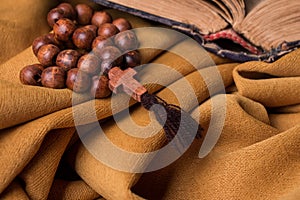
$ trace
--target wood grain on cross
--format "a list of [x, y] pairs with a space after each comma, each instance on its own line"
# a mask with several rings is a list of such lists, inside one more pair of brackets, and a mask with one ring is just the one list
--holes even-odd
[[110, 80], [109, 81], [109, 87], [114, 93], [118, 93], [118, 88], [122, 87], [123, 88], [121, 89], [133, 98], [138, 101], [141, 102], [141, 95], [147, 92], [146, 88], [136, 80], [133, 76], [137, 73], [134, 69], [130, 68], [129, 68], [125, 70], [124, 71], [117, 67], [113, 67], [109, 72], [108, 75]]

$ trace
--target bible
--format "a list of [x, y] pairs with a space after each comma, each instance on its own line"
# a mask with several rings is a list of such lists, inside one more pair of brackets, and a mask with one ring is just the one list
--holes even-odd
[[220, 56], [243, 62], [253, 60], [261, 60], [271, 62], [283, 55], [294, 50], [300, 46], [300, 0], [200, 0], [165, 0], [161, 1], [145, 0], [94, 0], [96, 3], [148, 19], [167, 25], [175, 29], [188, 34], [200, 43], [207, 50]]

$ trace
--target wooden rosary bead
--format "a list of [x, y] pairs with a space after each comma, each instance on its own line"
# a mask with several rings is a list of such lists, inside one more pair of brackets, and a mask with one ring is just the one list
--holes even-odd
[[55, 44], [56, 45], [55, 41], [56, 42], [55, 36], [53, 32], [51, 32], [45, 35], [51, 42], [51, 44]]
[[139, 44], [136, 35], [133, 31], [128, 30], [119, 33], [115, 36], [114, 41], [115, 45], [121, 50], [124, 51], [133, 50], [137, 49]]
[[54, 44], [54, 45], [58, 46], [57, 42], [58, 42], [55, 38], [55, 36], [53, 32], [52, 32], [50, 33], [49, 33], [45, 35], [51, 42], [50, 44]]
[[103, 47], [102, 51], [101, 51], [99, 56], [102, 61], [107, 60], [108, 60], [115, 63], [116, 67], [117, 66], [121, 65], [123, 61], [123, 57], [122, 54], [119, 49], [113, 46], [108, 46], [104, 48]]
[[104, 60], [101, 62], [100, 69], [100, 74], [107, 75], [109, 71], [112, 67], [116, 66], [115, 63], [109, 60]]
[[82, 71], [87, 73], [91, 75], [94, 75], [99, 72], [100, 68], [101, 61], [98, 57], [91, 53], [81, 56], [79, 60], [78, 61], [77, 67]]
[[44, 36], [40, 36], [35, 39], [32, 44], [32, 50], [36, 57], [37, 55], [37, 54], [40, 48], [41, 47], [47, 44], [51, 44], [51, 43], [53, 44], [52, 40], [47, 36], [49, 35], [42, 35]]
[[71, 69], [76, 67], [77, 66], [77, 62], [80, 56], [80, 53], [78, 51], [70, 49], [68, 49], [60, 52], [57, 56], [56, 61], [56, 65], [62, 68], [66, 71], [70, 70]]
[[80, 93], [87, 91], [90, 87], [91, 83], [91, 79], [88, 74], [82, 71], [77, 68], [70, 69], [67, 73], [66, 85], [67, 87], [75, 92]]
[[61, 3], [56, 7], [62, 9], [64, 12], [65, 17], [73, 20], [76, 19], [76, 12], [72, 5], [68, 3]]
[[62, 18], [55, 22], [54, 27], [53, 25], [53, 30], [56, 38], [61, 41], [68, 41], [75, 30], [76, 29], [76, 25], [69, 19], [65, 18]]
[[130, 67], [132, 68], [137, 66], [141, 64], [141, 58], [140, 53], [136, 50], [128, 52], [125, 54], [124, 55], [124, 63], [126, 68]]
[[90, 23], [93, 13], [93, 9], [89, 6], [85, 4], [78, 4], [75, 6], [75, 10], [77, 13], [77, 22], [82, 25], [86, 25]]
[[64, 10], [60, 8], [55, 8], [51, 10], [50, 10], [47, 16], [47, 21], [49, 26], [52, 28], [56, 21], [57, 21], [62, 18], [66, 17], [65, 14]]
[[87, 26], [83, 26], [88, 29], [89, 29], [93, 32], [95, 36], [97, 35], [97, 31], [98, 27], [94, 25], [85, 25]]
[[56, 46], [52, 44], [48, 44], [41, 47], [40, 48], [38, 52], [37, 57], [39, 61], [42, 65], [47, 66], [55, 65], [56, 57], [57, 55], [60, 51], [60, 49]]
[[127, 20], [123, 18], [117, 18], [119, 19], [115, 19], [112, 23], [113, 24], [117, 27], [120, 32], [132, 29], [131, 23]]
[[112, 18], [110, 14], [104, 11], [97, 11], [96, 13], [95, 11], [92, 17], [91, 22], [92, 24], [97, 26], [97, 27], [101, 26], [101, 25], [106, 23], [110, 23], [112, 22]]
[[41, 77], [41, 81], [43, 86], [50, 88], [61, 89], [61, 88], [65, 88], [65, 79], [66, 75], [65, 70], [60, 67], [56, 66], [52, 66], [43, 70]]
[[107, 77], [107, 76], [102, 75], [100, 76], [95, 76], [92, 78], [92, 82], [90, 92], [91, 96], [97, 98], [95, 99], [104, 98], [110, 96], [112, 92], [111, 91], [108, 86], [109, 80]]
[[21, 83], [28, 85], [39, 86], [41, 85], [41, 75], [44, 68], [41, 64], [35, 64], [26, 66], [21, 70], [20, 75], [20, 79]]
[[54, 44], [56, 46], [60, 49], [65, 49], [65, 46], [62, 41], [57, 40], [54, 34], [55, 33], [49, 33], [46, 35], [51, 41], [50, 45], [51, 44]]
[[60, 50], [69, 49], [74, 49], [76, 47], [73, 43], [70, 37], [69, 40], [65, 41], [58, 40], [55, 36], [55, 34], [53, 33], [48, 33], [47, 36], [51, 41], [50, 45], [51, 44], [53, 44], [57, 46]]
[[115, 45], [113, 44], [113, 40], [111, 38], [107, 38], [102, 36], [97, 36], [93, 41], [92, 45], [92, 49], [93, 51], [96, 55], [100, 55], [100, 53], [104, 47], [111, 46]]
[[101, 36], [108, 38], [115, 35], [119, 32], [118, 28], [114, 25], [110, 23], [106, 23], [101, 25], [98, 27], [98, 35]]
[[96, 36], [92, 30], [88, 28], [84, 27], [83, 27], [76, 29], [73, 34], [72, 39], [72, 40], [76, 47], [81, 48], [79, 49], [83, 49], [90, 50], [91, 49], [91, 45], [93, 41]]

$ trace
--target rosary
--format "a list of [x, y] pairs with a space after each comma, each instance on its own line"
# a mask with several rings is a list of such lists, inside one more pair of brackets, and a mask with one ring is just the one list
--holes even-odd
[[[112, 92], [117, 93], [124, 92], [140, 103], [146, 109], [154, 112], [156, 120], [160, 123], [164, 130], [167, 141], [171, 141], [176, 135], [180, 127], [187, 136], [196, 128], [197, 132], [196, 137], [200, 137], [202, 129], [198, 123], [186, 112], [182, 110], [179, 106], [169, 104], [154, 94], [149, 94], [146, 88], [133, 77], [138, 73], [133, 68], [141, 64], [141, 59], [139, 51], [135, 50], [138, 46], [138, 39], [134, 32], [130, 30], [132, 27], [129, 21], [123, 18], [113, 20], [110, 14], [104, 11], [95, 11], [86, 4], [78, 4], [74, 7], [70, 4], [66, 3], [62, 3], [48, 13], [47, 20], [50, 27], [53, 28], [53, 32], [39, 37], [35, 39], [32, 45], [32, 49], [37, 58], [40, 63], [25, 66], [20, 73], [20, 81], [26, 85], [42, 86], [55, 89], [68, 88], [78, 93], [90, 93], [91, 96], [97, 98], [104, 98], [110, 96]], [[165, 110], [160, 109], [152, 105], [161, 105]]]

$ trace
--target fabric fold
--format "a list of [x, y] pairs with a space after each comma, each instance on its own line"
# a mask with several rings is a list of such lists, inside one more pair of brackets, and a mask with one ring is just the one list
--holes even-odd
[[[103, 163], [103, 154], [110, 152], [107, 156], [114, 158], [113, 150], [110, 150], [110, 146], [99, 145], [108, 138], [108, 142], [129, 153], [143, 153], [152, 152], [161, 148], [165, 141], [165, 137], [161, 128], [149, 113], [143, 108], [139, 106], [132, 111], [129, 116], [126, 114], [119, 118], [114, 117], [117, 122], [107, 121], [99, 126], [90, 131], [83, 133], [84, 137], [83, 143], [78, 144], [68, 155], [70, 156], [75, 154], [75, 158], [69, 161], [80, 176], [86, 182], [96, 191], [100, 193], [104, 198], [111, 199], [135, 199], [136, 195], [131, 193], [130, 189], [139, 179], [141, 173], [132, 173], [126, 172], [126, 164], [130, 158], [118, 156], [117, 165], [111, 166], [107, 163]], [[198, 71], [214, 70], [211, 66], [192, 73], [170, 85], [169, 87], [156, 94], [169, 103], [171, 103], [182, 106], [186, 111], [190, 111], [200, 103], [209, 97], [207, 86]], [[143, 170], [152, 160], [152, 154], [144, 157], [144, 154], [137, 158], [133, 157], [133, 163], [127, 166], [138, 171]], [[227, 86], [232, 85], [232, 79], [224, 77], [229, 77], [236, 64], [226, 64], [218, 66], [217, 70], [225, 80], [221, 83]], [[180, 105], [174, 94], [177, 91], [186, 91], [185, 95], [179, 96], [182, 100]], [[183, 86], [186, 81], [192, 85], [193, 91], [187, 91]], [[196, 94], [197, 102], [191, 101], [192, 93]], [[214, 85], [214, 81], [211, 81], [212, 87], [217, 89], [219, 85]], [[136, 125], [144, 126], [144, 129], [135, 128]], [[155, 135], [151, 136], [154, 130]]]
[[[167, 146], [164, 133], [153, 115], [125, 94], [119, 94], [103, 99], [92, 99], [84, 94], [74, 94], [68, 89], [58, 90], [22, 85], [19, 80], [19, 72], [25, 65], [38, 63], [29, 46], [35, 37], [49, 31], [45, 18], [47, 11], [52, 8], [57, 1], [36, 1], [30, 2], [19, 0], [15, 2], [3, 2], [0, 29], [3, 35], [0, 39], [3, 49], [0, 59], [0, 169], [0, 199], [153, 199], [295, 199], [299, 196], [300, 174], [300, 129], [299, 125], [300, 121], [300, 49], [296, 50], [282, 57], [274, 63], [254, 62], [236, 63], [199, 50], [199, 45], [189, 38], [182, 39], [174, 34], [166, 34], [162, 31], [155, 35], [152, 31], [138, 32], [141, 45], [154, 44], [160, 48], [141, 49], [142, 63], [147, 65], [137, 68], [138, 74], [137, 79], [147, 88], [149, 93], [154, 93], [168, 103], [178, 105], [200, 123], [204, 130], [202, 139], [193, 141], [187, 150], [181, 155], [173, 151], [160, 157], [159, 151]], [[108, 10], [114, 18], [124, 17], [130, 20], [134, 28], [163, 26], [114, 10]], [[100, 10], [100, 7], [89, 1], [69, 0], [73, 5], [84, 2]], [[175, 159], [170, 162], [172, 155], [180, 155]], [[109, 149], [108, 144], [116, 148]]]
[[291, 105], [295, 104], [299, 104], [300, 100], [300, 94], [298, 88], [300, 88], [300, 68], [296, 66], [300, 61], [300, 50], [297, 50], [287, 55], [282, 59], [270, 64], [261, 62], [250, 62], [242, 64], [238, 67], [237, 67], [233, 73], [234, 80], [238, 89], [238, 92], [242, 95], [262, 103], [264, 106], [271, 107], [277, 107]]
[[[179, 159], [167, 167], [157, 171], [143, 174], [132, 190], [142, 197], [149, 199], [236, 199], [242, 198], [243, 199], [278, 199], [295, 191], [300, 183], [299, 172], [299, 126], [296, 126], [284, 132], [278, 130], [265, 123], [268, 117], [265, 108], [258, 103], [244, 97], [233, 95], [227, 95], [227, 102], [226, 117], [224, 127], [217, 142], [212, 150], [206, 157], [202, 158], [198, 157], [199, 152], [204, 144], [203, 140], [194, 142], [186, 153]], [[196, 113], [201, 113], [200, 121], [203, 125], [207, 133], [210, 116], [213, 111], [211, 104], [213, 98], [222, 98], [221, 95], [217, 95], [205, 102], [193, 111], [192, 115], [196, 115]], [[255, 108], [256, 114], [249, 114], [249, 110], [253, 110]], [[210, 136], [206, 134], [204, 139]]]

